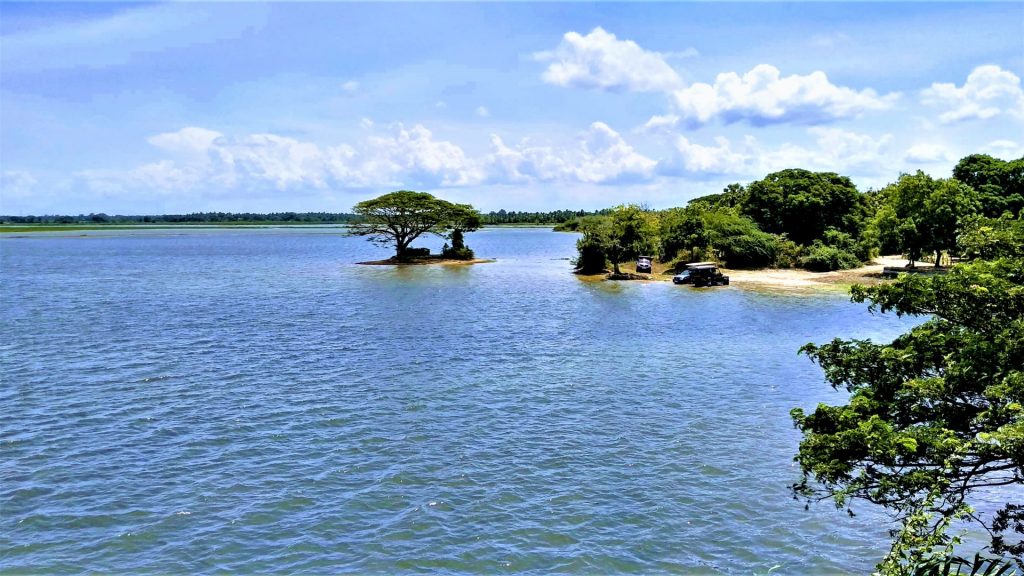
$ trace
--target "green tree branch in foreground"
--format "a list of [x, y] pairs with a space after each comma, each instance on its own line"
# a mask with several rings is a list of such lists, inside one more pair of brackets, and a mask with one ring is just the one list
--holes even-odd
[[[954, 520], [978, 524], [989, 534], [991, 552], [1011, 557], [1024, 568], [1024, 422], [1024, 260], [1019, 251], [1007, 258], [956, 265], [947, 275], [927, 278], [906, 274], [893, 283], [867, 288], [853, 287], [853, 301], [870, 301], [870, 310], [932, 317], [888, 344], [836, 339], [825, 345], [808, 344], [800, 350], [821, 366], [830, 385], [851, 393], [848, 405], [834, 406], [820, 404], [809, 414], [798, 408], [792, 411], [796, 426], [804, 434], [796, 457], [804, 478], [793, 486], [796, 495], [812, 500], [833, 499], [837, 506], [850, 506], [853, 500], [865, 500], [894, 511], [901, 524], [888, 557], [878, 566], [883, 573], [903, 574], [941, 547], [948, 556], [959, 540], [945, 533]], [[973, 508], [982, 493], [988, 501], [998, 496], [1003, 503], [996, 511]]]

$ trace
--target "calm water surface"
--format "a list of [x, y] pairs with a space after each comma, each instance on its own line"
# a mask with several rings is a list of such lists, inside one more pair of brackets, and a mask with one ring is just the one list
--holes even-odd
[[867, 572], [886, 550], [886, 518], [867, 510], [853, 519], [824, 503], [806, 512], [786, 488], [798, 475], [792, 459], [799, 438], [787, 413], [792, 407], [844, 401], [796, 348], [838, 335], [890, 340], [911, 322], [870, 314], [841, 295], [785, 296], [728, 288], [701, 290], [669, 285], [582, 282], [568, 273], [576, 236], [535, 229], [487, 229], [467, 237], [477, 252], [498, 262], [470, 267], [371, 267], [353, 263], [388, 256], [382, 249], [329, 229], [120, 231], [0, 239], [0, 316], [3, 323], [0, 446], [0, 572], [236, 572], [739, 573]]

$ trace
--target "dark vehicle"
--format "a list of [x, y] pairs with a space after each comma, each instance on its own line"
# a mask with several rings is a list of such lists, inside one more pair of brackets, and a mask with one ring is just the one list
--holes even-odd
[[721, 273], [715, 263], [706, 262], [688, 264], [683, 272], [673, 278], [674, 284], [691, 284], [697, 287], [702, 287], [720, 285], [729, 285], [729, 277]]
[[637, 260], [636, 267], [636, 273], [652, 273], [652, 256], [639, 256]]
[[684, 264], [684, 270], [679, 274], [673, 277], [673, 282], [676, 284], [692, 284], [693, 278], [692, 273], [694, 269], [704, 267], [717, 267], [716, 263], [712, 262], [695, 262], [691, 263]]

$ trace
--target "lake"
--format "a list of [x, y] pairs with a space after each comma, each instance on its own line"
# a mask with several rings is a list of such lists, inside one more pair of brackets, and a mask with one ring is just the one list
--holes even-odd
[[757, 292], [733, 286], [701, 290], [664, 283], [587, 282], [570, 274], [576, 236], [539, 229], [486, 229], [466, 237], [479, 256], [498, 260], [474, 266], [385, 267], [354, 264], [389, 256], [388, 251], [330, 228], [97, 231], [0, 238], [0, 315], [3, 323], [0, 440], [0, 572], [236, 572], [465, 573], [781, 573], [868, 572], [887, 550], [888, 517], [862, 505], [854, 518], [824, 502], [807, 510], [787, 489], [799, 476], [793, 459], [799, 439], [788, 410], [844, 401], [798, 347], [838, 336], [890, 340], [918, 320], [873, 315], [841, 294], [791, 295]]

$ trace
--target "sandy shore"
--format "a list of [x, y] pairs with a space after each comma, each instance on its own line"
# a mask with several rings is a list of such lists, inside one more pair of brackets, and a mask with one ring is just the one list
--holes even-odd
[[814, 272], [798, 269], [725, 270], [725, 274], [729, 274], [731, 283], [741, 286], [760, 287], [794, 291], [826, 288], [845, 289], [854, 284], [874, 285], [882, 282], [881, 273], [885, 266], [901, 267], [909, 263], [905, 258], [898, 256], [885, 256], [874, 259], [871, 264], [853, 269], [828, 272]]
[[[900, 267], [904, 266], [909, 262], [901, 256], [885, 256], [874, 259], [871, 264], [854, 269], [828, 272], [813, 272], [801, 269], [771, 269], [743, 270], [721, 269], [730, 279], [730, 285], [748, 289], [787, 292], [807, 292], [825, 290], [845, 291], [854, 284], [872, 285], [882, 282], [881, 273], [885, 266]], [[649, 281], [671, 281], [672, 273], [662, 271], [656, 262], [655, 273], [648, 276]], [[605, 275], [581, 276], [582, 280], [604, 280]], [[623, 264], [622, 270], [630, 270], [631, 266]]]
[[406, 262], [398, 262], [391, 259], [372, 261], [358, 262], [357, 265], [403, 266], [434, 265], [445, 265], [454, 266], [469, 265], [496, 262], [492, 259], [480, 259], [462, 260], [438, 258], [429, 258], [425, 259], [418, 259]]

